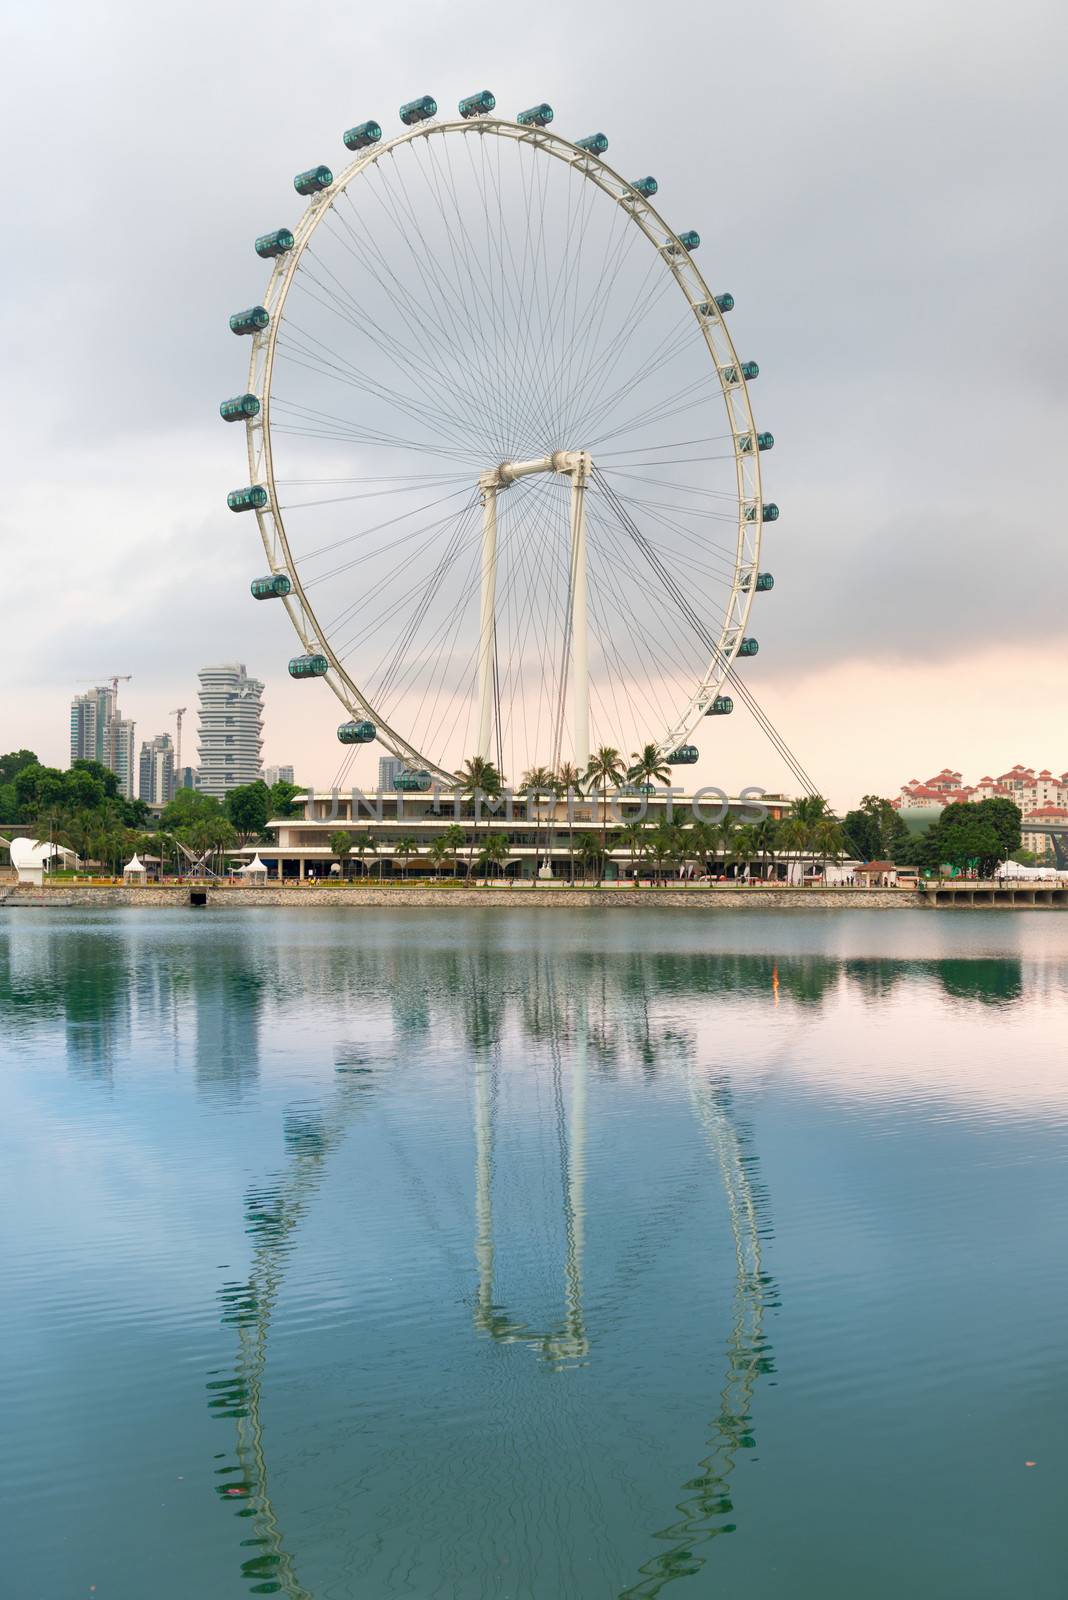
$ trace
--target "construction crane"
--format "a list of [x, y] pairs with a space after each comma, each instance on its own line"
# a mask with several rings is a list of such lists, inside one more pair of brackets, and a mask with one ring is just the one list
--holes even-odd
[[175, 786], [181, 785], [181, 754], [182, 720], [188, 708], [178, 708], [168, 713], [176, 717], [176, 745], [175, 768]]
[[101, 676], [104, 677], [105, 681], [110, 683], [113, 691], [117, 696], [117, 685], [119, 681], [123, 681], [127, 682], [131, 681], [133, 675], [127, 674], [128, 675], [98, 675], [88, 679], [79, 680], [83, 682], [90, 682], [94, 684], [98, 684]]

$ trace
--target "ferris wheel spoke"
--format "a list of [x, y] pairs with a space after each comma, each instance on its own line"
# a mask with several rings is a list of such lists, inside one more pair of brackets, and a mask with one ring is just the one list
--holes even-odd
[[[356, 328], [364, 332], [368, 340], [408, 374], [416, 387], [425, 385], [428, 365], [441, 389], [449, 389], [450, 382], [437, 366], [429, 361], [425, 350], [421, 353], [412, 350], [393, 336], [389, 335], [344, 289], [336, 275], [324, 266], [323, 270], [334, 280], [346, 309], [346, 319]], [[480, 394], [469, 386], [461, 389], [452, 389], [456, 397], [481, 416], [484, 429], [490, 425], [490, 418]], [[329, 288], [309, 272], [310, 281], [317, 282], [324, 293], [329, 293]]]
[[[527, 416], [531, 395], [537, 391], [534, 372], [530, 367], [526, 338], [537, 303], [536, 286], [537, 255], [529, 200], [524, 206], [525, 241], [517, 264], [510, 236], [503, 223], [503, 202], [500, 169], [501, 152], [496, 150], [497, 171], [482, 140], [477, 165], [471, 148], [467, 147], [472, 178], [478, 189], [488, 254], [487, 275], [492, 302], [498, 310], [493, 323], [498, 350], [498, 367], [504, 387], [513, 391], [509, 449], [521, 453], [532, 443]], [[521, 153], [518, 161], [520, 180], [526, 190]], [[514, 377], [508, 374], [509, 361]], [[518, 287], [512, 291], [513, 277]]]
[[[522, 388], [523, 375], [514, 364], [509, 367], [507, 351], [502, 354], [501, 333], [515, 313], [515, 307], [495, 293], [492, 277], [492, 259], [484, 263], [470, 229], [457, 247], [454, 228], [449, 218], [460, 214], [462, 210], [449, 148], [445, 145], [445, 164], [439, 164], [435, 150], [428, 140], [427, 157], [434, 175], [424, 174], [440, 212], [449, 242], [457, 282], [467, 310], [467, 285], [470, 286], [473, 309], [468, 311], [468, 320], [477, 331], [482, 351], [482, 380], [488, 390], [496, 394], [500, 411], [499, 454], [504, 459], [514, 442], [516, 414], [518, 403], [516, 390]], [[487, 224], [482, 242], [489, 247], [488, 211], [483, 189], [480, 193], [481, 208]], [[482, 332], [484, 325], [492, 329], [493, 346]], [[511, 290], [507, 280], [502, 288], [511, 300]]]
[[295, 421], [304, 421], [308, 426], [299, 428], [273, 422], [271, 432], [373, 445], [381, 448], [402, 450], [438, 457], [444, 460], [469, 462], [469, 453], [445, 449], [430, 442], [411, 439], [356, 425], [351, 419], [303, 406], [275, 395], [272, 399], [272, 410], [278, 410]]
[[392, 691], [400, 692], [415, 678], [422, 660], [420, 649], [416, 642], [419, 628], [426, 617], [432, 602], [465, 546], [465, 541], [457, 534], [444, 548], [436, 566], [416, 588], [417, 600], [391, 652], [384, 660], [378, 672], [372, 673], [369, 680], [376, 698], [384, 702]]
[[[455, 415], [440, 406], [416, 400], [411, 391], [405, 392], [390, 389], [369, 373], [355, 366], [333, 350], [328, 358], [306, 348], [302, 351], [307, 359], [319, 359], [325, 371], [334, 371], [359, 390], [372, 392], [395, 408], [436, 430], [451, 435], [457, 439], [462, 438], [452, 424]], [[332, 302], [317, 295], [304, 282], [300, 289], [307, 299], [331, 311], [343, 321], [353, 325], [353, 320]], [[329, 348], [305, 330], [291, 323], [292, 330], [325, 350]]]
[[[346, 194], [353, 219], [361, 228], [360, 237], [346, 217], [338, 213], [338, 220], [355, 244], [357, 258], [371, 270], [379, 289], [397, 313], [404, 318], [406, 327], [415, 334], [422, 347], [434, 353], [433, 364], [443, 390], [448, 390], [450, 369], [455, 357], [454, 347], [443, 341], [441, 319], [429, 319], [424, 315], [426, 299], [411, 295], [357, 213], [350, 197]], [[397, 226], [395, 212], [389, 213], [391, 221]], [[377, 263], [378, 270], [374, 272], [373, 263]]]
[[[674, 337], [663, 344], [653, 359], [639, 356], [622, 380], [617, 381], [614, 388], [605, 389], [624, 352], [621, 348], [606, 368], [596, 375], [600, 398], [589, 414], [590, 428], [602, 426], [614, 407], [639, 388], [647, 392], [652, 378], [667, 367], [677, 355], [687, 348], [689, 330], [684, 324], [674, 329]], [[663, 415], [658, 405], [648, 409], [656, 416]], [[696, 384], [707, 385], [709, 380], [703, 376]]]
[[[620, 359], [626, 345], [640, 335], [644, 303], [658, 299], [666, 287], [655, 275], [655, 261], [650, 261], [632, 299], [614, 319], [613, 327], [604, 348], [601, 341], [616, 285], [623, 275], [637, 246], [637, 231], [627, 225], [625, 213], [617, 210], [605, 241], [599, 269], [591, 275], [591, 286], [581, 319], [583, 331], [569, 353], [568, 377], [572, 398], [568, 424], [572, 428], [583, 411], [587, 396], [609, 356]], [[583, 428], [588, 427], [588, 419], [583, 414]]]
[[636, 645], [635, 658], [648, 657], [648, 648], [643, 652], [641, 645], [654, 645], [658, 665], [665, 668], [669, 663], [687, 684], [692, 683], [695, 668], [701, 663], [698, 656], [683, 653], [683, 642], [686, 636], [676, 628], [665, 630], [647, 614], [643, 618], [632, 600], [626, 598], [623, 581], [626, 576], [634, 580], [633, 586], [640, 596], [649, 590], [647, 574], [625, 556], [620, 559], [614, 528], [602, 523], [599, 531], [605, 534], [605, 543], [597, 543], [597, 551], [604, 559], [596, 564], [598, 579], [614, 596], [621, 616], [629, 619], [631, 641]]
[[[394, 167], [389, 176], [397, 176], [398, 186], [403, 191], [400, 198], [392, 190], [383, 169], [383, 205], [392, 219], [398, 235], [404, 241], [430, 307], [441, 321], [442, 333], [450, 329], [453, 341], [453, 363], [465, 348], [465, 329], [457, 317], [457, 301], [453, 295], [445, 292], [436, 273], [429, 271], [423, 261], [433, 259], [418, 216], [413, 207], [403, 177]], [[478, 324], [468, 319], [466, 326], [467, 345], [477, 350], [485, 342]], [[410, 232], [407, 232], [402, 213], [407, 217], [407, 230], [414, 230], [420, 247], [412, 253]], [[498, 392], [492, 384], [484, 381], [487, 395], [496, 396]]]
[[[409, 578], [412, 567], [412, 555], [407, 554], [373, 583], [366, 586], [358, 599], [347, 606], [332, 626], [339, 629], [343, 624], [357, 623], [356, 630], [338, 643], [339, 652], [350, 653], [355, 647], [365, 645], [403, 611], [408, 602], [421, 592], [426, 580], [422, 572], [409, 587], [390, 597], [388, 605], [375, 604], [391, 594], [390, 585], [401, 577]], [[459, 534], [466, 544], [475, 544], [474, 533], [465, 533], [465, 512], [458, 517], [431, 527], [423, 545], [429, 548], [444, 536], [451, 540]]]
[[328, 359], [316, 351], [294, 345], [291, 340], [279, 341], [279, 349], [288, 365], [301, 366], [321, 372], [326, 378], [343, 384], [360, 394], [371, 393], [408, 417], [433, 429], [459, 446], [469, 445], [460, 432], [443, 413], [385, 389], [367, 374], [354, 370], [347, 370], [348, 364], [339, 359]]
[[[630, 351], [640, 347], [651, 313], [668, 299], [671, 285], [656, 269], [656, 261], [649, 262], [629, 304], [615, 314], [612, 327], [604, 331], [615, 283], [623, 272], [635, 243], [633, 228], [628, 235], [625, 252], [616, 252], [611, 268], [601, 279], [605, 292], [598, 295], [599, 311], [596, 327], [596, 339], [587, 344], [574, 390], [576, 406], [584, 406], [588, 395], [594, 392], [602, 399], [614, 370]], [[643, 366], [640, 355], [631, 370], [638, 371]], [[592, 424], [588, 413], [584, 420], [587, 427]], [[680, 318], [679, 325], [685, 327], [685, 320]]]
[[[407, 292], [380, 249], [374, 246], [383, 271], [414, 310], [417, 322], [440, 359], [443, 387], [448, 392], [452, 374], [459, 379], [466, 364], [459, 358], [465, 346], [454, 310], [456, 292], [443, 295], [434, 283], [427, 289], [427, 276], [418, 258], [416, 263], [425, 292], [415, 297]], [[499, 387], [488, 380], [489, 345], [479, 319], [469, 314], [461, 287], [458, 295], [464, 310], [464, 329], [476, 372], [476, 382], [490, 404], [499, 394]], [[404, 223], [398, 210], [398, 201], [389, 190], [389, 183], [382, 172], [383, 193], [378, 199], [400, 238], [404, 238]], [[429, 323], [422, 313], [422, 306], [437, 308]], [[396, 303], [399, 295], [391, 293], [389, 298]], [[449, 340], [449, 325], [453, 334]]]

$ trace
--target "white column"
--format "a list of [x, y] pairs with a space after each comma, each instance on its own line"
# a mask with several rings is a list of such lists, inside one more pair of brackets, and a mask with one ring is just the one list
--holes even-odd
[[479, 721], [478, 754], [487, 760], [491, 760], [493, 751], [494, 707], [493, 684], [495, 605], [497, 553], [497, 517], [496, 512], [497, 490], [495, 486], [482, 485], [483, 531], [479, 649]]
[[572, 596], [573, 704], [574, 762], [580, 773], [584, 772], [590, 759], [587, 558], [584, 498], [587, 476], [580, 467], [572, 472], [571, 506], [573, 587]]

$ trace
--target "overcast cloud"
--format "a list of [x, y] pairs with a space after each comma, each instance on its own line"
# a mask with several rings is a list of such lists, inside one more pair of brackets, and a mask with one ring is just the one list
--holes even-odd
[[[65, 760], [67, 703], [79, 679], [130, 671], [122, 699], [145, 737], [166, 726], [170, 707], [195, 704], [196, 668], [208, 659], [241, 659], [268, 681], [267, 760], [295, 759], [304, 776], [328, 782], [336, 764], [335, 702], [284, 677], [292, 637], [279, 611], [247, 600], [257, 565], [255, 532], [224, 509], [242, 452], [215, 407], [240, 387], [245, 354], [226, 330], [227, 313], [257, 300], [266, 276], [249, 247], [255, 234], [296, 220], [295, 170], [341, 156], [340, 131], [371, 115], [393, 128], [399, 102], [428, 91], [444, 106], [487, 84], [504, 110], [549, 98], [564, 133], [605, 129], [622, 170], [656, 172], [666, 215], [701, 232], [704, 274], [737, 296], [732, 328], [742, 355], [759, 359], [758, 419], [777, 436], [765, 479], [783, 515], [768, 537], [776, 588], [760, 618], [761, 655], [751, 681], [814, 776], [839, 800], [913, 776], [937, 751], [963, 768], [1024, 759], [1068, 767], [1062, 715], [1068, 552], [1064, 536], [1065, 8], [1048, 3], [784, 3], [738, 6], [422, 3], [372, 7], [232, 4], [7, 7], [4, 389], [5, 706], [0, 742]], [[736, 715], [706, 778], [783, 783], [785, 774]]]

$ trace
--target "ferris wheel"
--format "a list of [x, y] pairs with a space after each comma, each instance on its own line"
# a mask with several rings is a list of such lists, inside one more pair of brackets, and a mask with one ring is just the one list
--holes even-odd
[[345, 169], [313, 165], [292, 180], [307, 206], [298, 223], [258, 236], [254, 250], [274, 267], [261, 303], [230, 316], [230, 330], [251, 340], [246, 392], [221, 403], [224, 420], [246, 423], [249, 481], [227, 495], [230, 510], [256, 516], [269, 570], [250, 585], [255, 599], [281, 601], [301, 643], [290, 676], [326, 680], [346, 712], [337, 736], [347, 748], [376, 743], [401, 760], [404, 787], [450, 782], [462, 757], [478, 752], [507, 775], [572, 761], [581, 773], [598, 745], [628, 753], [652, 744], [668, 764], [693, 765], [703, 718], [729, 714], [740, 661], [759, 649], [747, 626], [755, 594], [774, 585], [760, 566], [762, 527], [779, 512], [762, 498], [761, 456], [775, 441], [757, 428], [749, 397], [758, 364], [738, 357], [726, 323], [733, 295], [710, 289], [696, 263], [697, 231], [675, 232], [657, 210], [655, 177], [624, 178], [608, 161], [604, 133], [571, 140], [554, 131], [548, 103], [503, 119], [489, 90], [460, 101], [456, 118], [443, 120], [429, 95], [400, 107], [401, 132], [388, 140], [372, 120], [344, 132]]

